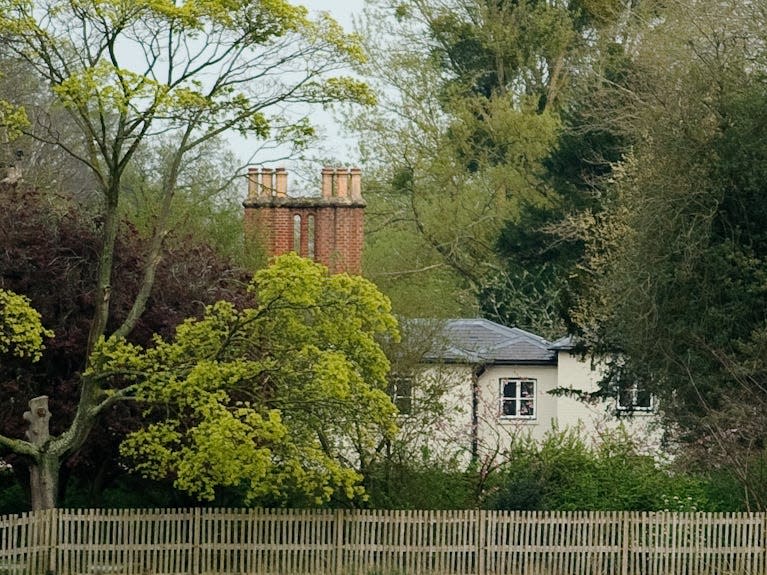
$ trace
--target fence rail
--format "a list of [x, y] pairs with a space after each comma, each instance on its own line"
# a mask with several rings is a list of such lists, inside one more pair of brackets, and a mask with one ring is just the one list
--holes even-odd
[[767, 572], [767, 514], [703, 513], [555, 512], [333, 510], [230, 510], [217, 509], [149, 510], [56, 510], [0, 517], [0, 575], [200, 574], [398, 574], [622, 575], [690, 575], [763, 574]]

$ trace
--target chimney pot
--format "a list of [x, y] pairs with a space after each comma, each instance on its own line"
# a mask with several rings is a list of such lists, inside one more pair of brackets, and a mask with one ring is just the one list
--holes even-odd
[[361, 168], [355, 167], [350, 169], [350, 195], [353, 200], [362, 200], [361, 189]]
[[259, 194], [259, 188], [258, 184], [259, 174], [259, 169], [255, 167], [249, 167], [247, 175], [248, 185], [248, 199], [255, 199]]
[[328, 198], [332, 197], [333, 193], [333, 176], [334, 170], [330, 167], [323, 167], [321, 174], [322, 181], [321, 182], [321, 194], [323, 198]]
[[261, 196], [270, 197], [274, 195], [275, 191], [275, 186], [273, 180], [273, 168], [262, 168], [261, 192]]
[[275, 184], [276, 196], [282, 198], [287, 197], [287, 183], [288, 175], [286, 170], [283, 166], [275, 169]]
[[342, 198], [346, 198], [348, 195], [348, 170], [345, 168], [340, 168], [336, 170], [336, 183], [337, 197]]

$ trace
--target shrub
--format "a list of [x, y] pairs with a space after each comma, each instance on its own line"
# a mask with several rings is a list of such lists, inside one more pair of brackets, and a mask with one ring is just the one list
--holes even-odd
[[712, 491], [706, 478], [702, 476], [674, 472], [667, 466], [661, 464], [649, 455], [641, 453], [623, 428], [603, 435], [595, 442], [588, 442], [577, 429], [553, 430], [540, 443], [527, 438], [515, 440], [498, 475], [498, 491], [490, 505], [497, 509], [580, 510], [689, 511], [720, 510], [721, 502], [711, 500]]
[[365, 486], [368, 497], [367, 505], [372, 508], [399, 509], [461, 509], [475, 507], [470, 474], [460, 470], [458, 464], [446, 464], [432, 461], [428, 456], [419, 461], [417, 458], [410, 460], [396, 458], [381, 461], [367, 470], [365, 474]]

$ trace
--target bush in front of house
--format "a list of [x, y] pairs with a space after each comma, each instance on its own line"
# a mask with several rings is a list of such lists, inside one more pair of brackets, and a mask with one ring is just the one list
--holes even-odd
[[473, 492], [471, 476], [462, 470], [457, 462], [449, 462], [439, 461], [427, 452], [411, 458], [399, 457], [386, 458], [369, 467], [365, 474], [365, 485], [367, 496], [366, 506], [370, 508], [397, 509], [465, 509], [477, 507]]
[[713, 511], [740, 511], [740, 501], [732, 498], [728, 478], [720, 475], [715, 477], [676, 470], [668, 463], [662, 463], [640, 450], [637, 444], [622, 428], [601, 434], [596, 440], [584, 437], [577, 429], [553, 430], [540, 443], [526, 437], [514, 438], [496, 477], [496, 491], [489, 501], [489, 506], [496, 509], [518, 510]]

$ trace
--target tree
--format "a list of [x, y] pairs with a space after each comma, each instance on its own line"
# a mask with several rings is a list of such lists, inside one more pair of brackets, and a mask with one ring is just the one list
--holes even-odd
[[[100, 217], [72, 198], [48, 191], [42, 192], [21, 183], [1, 189], [0, 197], [0, 285], [27, 296], [56, 337], [46, 337], [46, 351], [36, 363], [6, 356], [0, 363], [0, 433], [10, 437], [24, 437], [23, 407], [29, 399], [43, 395], [55, 402], [57, 416], [51, 423], [51, 431], [55, 436], [64, 431], [77, 407], [79, 379], [87, 345], [89, 322], [94, 306], [92, 291], [98, 258]], [[204, 306], [224, 298], [242, 307], [249, 299], [245, 288], [252, 275], [219, 255], [199, 236], [178, 237], [181, 229], [172, 235], [164, 248], [154, 287], [145, 312], [130, 336], [130, 342], [149, 345], [153, 334], [169, 337], [175, 326], [186, 318], [201, 315]], [[125, 473], [118, 463], [118, 445], [124, 434], [138, 428], [142, 409], [128, 401], [110, 408], [95, 426], [91, 439], [67, 458], [62, 467], [59, 495], [66, 498], [76, 489], [85, 490], [91, 504], [98, 504], [102, 491]], [[147, 240], [133, 225], [123, 223], [115, 247], [115, 275], [121, 279], [113, 290], [110, 329], [119, 324], [130, 310], [132, 298], [139, 286], [142, 256], [147, 250]], [[25, 460], [8, 455], [19, 484], [28, 487]]]
[[[77, 195], [84, 201], [95, 200], [94, 180], [91, 172], [79, 161], [60, 147], [44, 139], [55, 128], [57, 139], [73, 149], [82, 150], [82, 138], [74, 121], [58, 102], [48, 85], [36, 75], [26, 62], [13, 56], [4, 45], [0, 50], [0, 101], [5, 103], [0, 105], [14, 112], [0, 119], [0, 168], [13, 166], [27, 184], [38, 189]], [[29, 133], [41, 135], [42, 139], [33, 138]], [[18, 133], [22, 128], [26, 134]]]
[[[180, 167], [177, 188], [170, 211], [168, 227], [173, 231], [165, 241], [173, 245], [190, 237], [203, 238], [218, 253], [240, 266], [253, 269], [263, 266], [265, 262], [257, 260], [243, 232], [243, 208], [242, 203], [243, 183], [239, 173], [241, 166], [229, 144], [221, 138], [215, 138], [199, 146], [185, 164]], [[142, 236], [151, 237], [157, 215], [162, 207], [162, 176], [175, 146], [172, 142], [161, 138], [137, 151], [131, 170], [125, 177], [125, 196], [120, 207], [124, 217], [134, 225]]]
[[[459, 287], [474, 291], [497, 266], [494, 247], [504, 222], [518, 211], [521, 201], [546, 202], [535, 172], [557, 129], [557, 118], [548, 113], [536, 113], [537, 103], [502, 81], [484, 91], [474, 87], [474, 77], [487, 72], [487, 67], [470, 72], [457, 62], [461, 33], [487, 33], [475, 42], [483, 51], [499, 14], [483, 3], [379, 3], [370, 7], [369, 23], [390, 20], [397, 36], [375, 35], [380, 26], [367, 28], [365, 36], [376, 55], [364, 71], [383, 87], [378, 91], [386, 96], [379, 117], [365, 117], [363, 143], [368, 165], [365, 169], [379, 173], [382, 207], [380, 234], [398, 230], [405, 239], [416, 238], [409, 248], [397, 251], [419, 255], [420, 261], [398, 270], [417, 280], [432, 270], [449, 270]], [[492, 68], [506, 70], [502, 55], [490, 54], [484, 60], [497, 56]], [[471, 60], [467, 46], [460, 57]], [[477, 27], [469, 25], [473, 17]]]
[[582, 70], [576, 86], [571, 87], [568, 102], [560, 114], [562, 126], [553, 149], [543, 161], [543, 179], [557, 195], [552, 205], [538, 206], [527, 203], [521, 206], [519, 217], [507, 221], [502, 230], [496, 248], [502, 268], [480, 288], [479, 305], [485, 317], [506, 325], [519, 325], [551, 338], [557, 338], [566, 330], [568, 304], [577, 291], [572, 281], [585, 256], [583, 239], [564, 231], [567, 222], [578, 214], [599, 212], [602, 208], [602, 187], [608, 179], [630, 140], [598, 113], [605, 108], [602, 100], [620, 86], [631, 65], [621, 45], [605, 39], [606, 46], [594, 51], [589, 70]]
[[[378, 117], [365, 114], [356, 127], [362, 132], [367, 174], [373, 172], [377, 184], [366, 189], [373, 213], [372, 248], [370, 274], [389, 283], [421, 282], [438, 274], [437, 288], [449, 277], [465, 309], [479, 308], [487, 317], [558, 336], [564, 328], [554, 303], [580, 251], [544, 229], [584, 202], [591, 189], [585, 184], [567, 189], [553, 174], [566, 157], [560, 151], [575, 132], [576, 108], [588, 91], [586, 86], [616, 22], [623, 16], [621, 3], [538, 2], [436, 1], [371, 2], [365, 36], [374, 55], [363, 71], [381, 86], [382, 104]], [[590, 156], [586, 153], [567, 160], [572, 173], [582, 181], [588, 179], [582, 158]], [[397, 36], [375, 35], [387, 17]], [[376, 238], [376, 232], [401, 238], [393, 250], [394, 240]], [[398, 261], [391, 254], [404, 254]]]
[[[243, 310], [224, 300], [207, 307], [202, 317], [183, 322], [167, 340], [158, 336], [148, 348], [119, 338], [101, 339], [82, 378], [95, 378], [113, 401], [134, 400], [146, 411], [133, 425], [120, 450], [140, 473], [152, 479], [171, 478], [177, 488], [201, 499], [212, 499], [218, 487], [236, 488], [247, 501], [299, 501], [312, 505], [325, 502], [334, 494], [350, 500], [362, 494], [360, 468], [370, 463], [380, 442], [391, 439], [396, 430], [395, 409], [386, 392], [389, 363], [376, 337], [396, 338], [396, 325], [386, 298], [370, 283], [359, 277], [329, 274], [325, 268], [290, 253], [256, 274], [251, 285], [258, 305]], [[23, 341], [15, 347], [25, 351]]]
[[344, 274], [330, 275], [325, 267], [290, 254], [277, 258], [271, 266], [256, 273], [252, 285], [258, 305], [240, 311], [224, 300], [208, 307], [202, 319], [190, 319], [178, 327], [173, 338], [145, 350], [115, 338], [97, 345], [90, 369], [83, 376], [130, 382], [113, 393], [118, 397], [135, 394], [137, 399], [163, 412], [161, 419], [130, 435], [121, 447], [124, 454], [134, 460], [137, 469], [152, 478], [173, 477], [176, 486], [204, 499], [213, 499], [215, 486], [242, 486], [247, 500], [291, 493], [304, 494], [313, 505], [325, 502], [338, 490], [350, 500], [359, 493], [358, 483], [363, 479], [352, 464], [369, 456], [382, 438], [391, 438], [396, 429], [395, 410], [386, 392], [389, 363], [375, 337], [396, 337], [396, 326], [388, 301], [369, 281]]
[[762, 346], [764, 331], [766, 242], [764, 107], [765, 103], [764, 4], [760, 2], [739, 4], [669, 2], [663, 17], [646, 24], [631, 56], [634, 67], [625, 84], [613, 92], [612, 108], [605, 110], [632, 145], [615, 171], [605, 198], [604, 211], [580, 219], [574, 227], [585, 232], [588, 259], [580, 279], [585, 289], [572, 314], [592, 352], [615, 357], [606, 386], [610, 391], [637, 380], [658, 396], [671, 435], [696, 450], [705, 446], [706, 466], [716, 459], [744, 469], [764, 456], [764, 436], [748, 420], [754, 406], [763, 405], [765, 375]]
[[[331, 74], [361, 54], [355, 38], [346, 35], [327, 15], [311, 21], [305, 9], [280, 0], [255, 3], [244, 0], [180, 4], [167, 0], [156, 2], [3, 0], [0, 4], [0, 36], [5, 47], [34, 71], [51, 88], [61, 106], [71, 115], [81, 134], [81, 147], [71, 147], [57, 138], [55, 127], [45, 136], [14, 125], [32, 137], [49, 139], [84, 164], [93, 175], [101, 202], [101, 242], [87, 355], [83, 360], [84, 372], [93, 373], [90, 355], [104, 338], [121, 340], [135, 328], [150, 298], [181, 167], [200, 145], [227, 131], [302, 144], [312, 132], [306, 117], [290, 117], [286, 111], [292, 105], [354, 100], [369, 103], [370, 95], [363, 83]], [[141, 145], [165, 133], [175, 142], [162, 177], [160, 208], [143, 262], [142, 281], [123, 322], [109, 331], [112, 286], [120, 279], [113, 276], [114, 250], [119, 224], [124, 177]], [[0, 436], [2, 446], [31, 457], [33, 474], [41, 474], [43, 489], [32, 496], [35, 508], [55, 506], [55, 482], [63, 458], [84, 443], [98, 415], [115, 402], [117, 395], [104, 395], [98, 376], [81, 380], [79, 405], [68, 429], [41, 446]]]
[[[19, 358], [25, 358], [34, 362], [39, 360], [43, 344], [43, 338], [54, 334], [42, 326], [39, 313], [32, 308], [28, 298], [5, 290], [0, 289], [0, 355], [8, 355]], [[24, 414], [24, 418], [28, 420], [30, 425], [27, 435], [30, 445], [36, 445], [48, 439], [46, 422], [47, 407], [39, 402], [30, 402], [30, 411]], [[10, 447], [19, 453], [30, 455], [26, 442], [18, 440], [8, 440]]]

